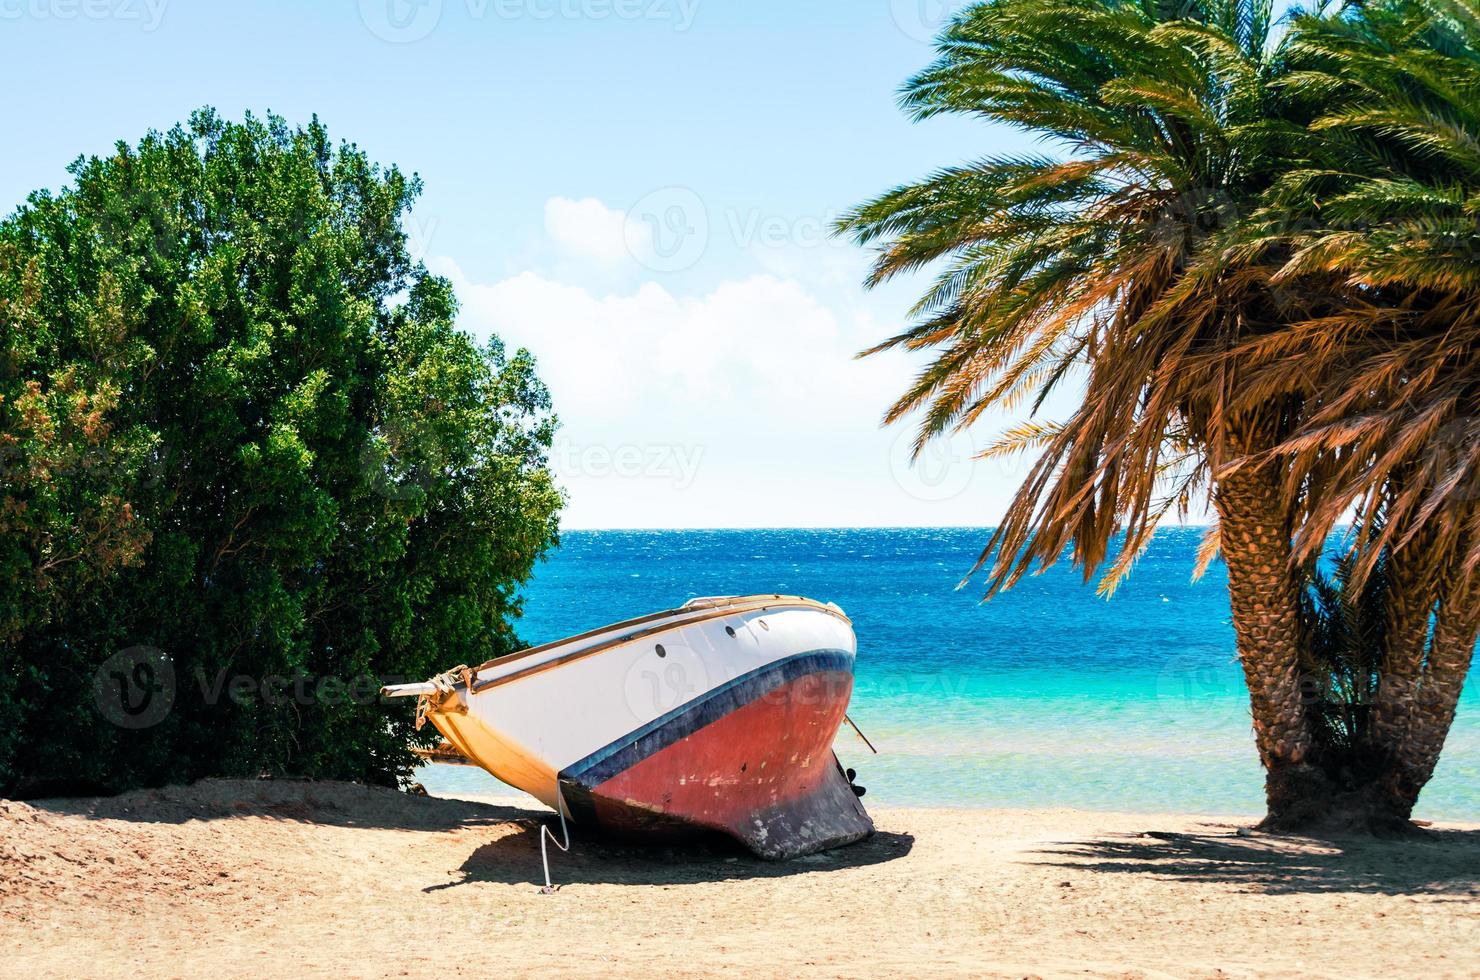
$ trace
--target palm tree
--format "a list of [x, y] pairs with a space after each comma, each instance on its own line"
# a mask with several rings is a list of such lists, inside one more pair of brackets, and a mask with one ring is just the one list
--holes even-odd
[[1305, 614], [1309, 639], [1306, 663], [1307, 684], [1310, 689], [1310, 717], [1325, 769], [1351, 785], [1370, 781], [1370, 773], [1381, 765], [1371, 750], [1377, 744], [1371, 733], [1372, 709], [1381, 677], [1382, 650], [1386, 631], [1391, 583], [1386, 559], [1375, 562], [1364, 576], [1357, 573], [1358, 555], [1348, 551], [1331, 556], [1329, 574], [1315, 561], [1309, 566]]
[[939, 262], [945, 267], [912, 312], [918, 324], [866, 353], [899, 347], [935, 355], [885, 421], [921, 416], [917, 448], [942, 432], [971, 425], [983, 412], [1031, 398], [1035, 413], [1055, 387], [1082, 382], [1083, 394], [1067, 419], [1018, 425], [985, 455], [1039, 448], [1041, 454], [980, 559], [990, 596], [1070, 549], [1087, 576], [1109, 562], [1104, 588], [1113, 589], [1164, 517], [1210, 496], [1220, 521], [1203, 548], [1203, 566], [1221, 549], [1228, 567], [1232, 612], [1266, 784], [1269, 828], [1299, 827], [1323, 819], [1345, 801], [1301, 686], [1319, 624], [1302, 595], [1310, 535], [1299, 536], [1313, 512], [1327, 513], [1338, 452], [1299, 451], [1332, 366], [1312, 355], [1293, 365], [1321, 382], [1272, 369], [1269, 351], [1288, 341], [1295, 325], [1331, 322], [1350, 297], [1340, 271], [1306, 263], [1288, 226], [1271, 230], [1269, 202], [1288, 187], [1288, 172], [1314, 172], [1329, 158], [1330, 142], [1310, 135], [1326, 94], [1292, 66], [1291, 34], [1273, 31], [1269, 4], [1255, 0], [1198, 0], [1173, 10], [1147, 0], [988, 0], [964, 12], [941, 34], [938, 61], [906, 85], [902, 103], [916, 118], [962, 112], [1024, 128], [1060, 145], [1058, 155], [990, 160], [948, 169], [861, 206], [840, 223], [860, 243], [881, 246], [871, 285]]
[[1296, 392], [1308, 417], [1274, 452], [1290, 462], [1287, 489], [1306, 501], [1295, 553], [1301, 561], [1318, 552], [1330, 531], [1354, 509], [1359, 515], [1351, 574], [1354, 589], [1382, 562], [1386, 613], [1365, 752], [1376, 760], [1372, 785], [1347, 788], [1371, 795], [1375, 818], [1404, 823], [1433, 772], [1458, 704], [1480, 629], [1480, 223], [1480, 6], [1469, 1], [1390, 0], [1297, 21], [1292, 32], [1292, 83], [1319, 97], [1326, 108], [1306, 138], [1308, 166], [1295, 169], [1273, 187], [1267, 206], [1239, 229], [1217, 262], [1275, 247], [1290, 257], [1273, 279], [1282, 288], [1308, 288], [1311, 280], [1340, 297], [1330, 312], [1249, 344], [1239, 355], [1259, 378], [1256, 389]]

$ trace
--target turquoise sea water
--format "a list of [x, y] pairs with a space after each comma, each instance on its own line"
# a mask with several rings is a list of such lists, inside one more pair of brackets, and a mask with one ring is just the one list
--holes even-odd
[[[845, 726], [836, 747], [842, 761], [858, 769], [870, 803], [931, 806], [1075, 807], [1125, 810], [1255, 814], [1262, 808], [1261, 772], [1253, 748], [1245, 691], [1237, 665], [1223, 571], [1217, 566], [1197, 584], [1190, 583], [1199, 529], [1165, 529], [1113, 600], [1103, 600], [1066, 563], [983, 605], [978, 584], [955, 588], [985, 542], [985, 531], [964, 529], [570, 532], [530, 585], [521, 636], [537, 644], [706, 595], [782, 592], [838, 602], [852, 618], [858, 638], [857, 682], [851, 714], [882, 754], [873, 756]], [[1419, 804], [1420, 817], [1480, 821], [1480, 686], [1471, 681], [1438, 772]], [[425, 771], [422, 781], [434, 793], [507, 791], [478, 770], [437, 766]]]

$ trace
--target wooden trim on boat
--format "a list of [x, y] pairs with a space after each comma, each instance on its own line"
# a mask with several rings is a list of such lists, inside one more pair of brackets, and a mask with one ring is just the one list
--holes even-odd
[[479, 764], [473, 761], [449, 741], [445, 740], [432, 748], [415, 747], [411, 750], [414, 754], [425, 761], [453, 765], [479, 767]]
[[[674, 609], [658, 612], [608, 625], [489, 660], [474, 669], [475, 673], [489, 668], [515, 662], [575, 642], [591, 638], [614, 631], [669, 617], [716, 607], [697, 607], [691, 610], [679, 607]], [[777, 594], [735, 597], [723, 608], [734, 611], [737, 606], [782, 600], [794, 604], [814, 607], [832, 613], [851, 625], [851, 621], [838, 608], [803, 597]]]
[[[512, 681], [526, 678], [643, 638], [740, 613], [786, 608], [805, 608], [827, 613], [851, 625], [851, 620], [837, 608], [811, 599], [778, 595], [738, 597], [733, 604], [721, 607], [702, 607], [692, 611], [705, 613], [647, 629], [625, 632], [609, 640], [578, 650], [503, 676], [473, 683], [470, 693], [476, 694]], [[590, 637], [672, 616], [682, 615], [686, 610], [679, 608], [626, 621], [489, 662], [477, 670], [498, 666]]]

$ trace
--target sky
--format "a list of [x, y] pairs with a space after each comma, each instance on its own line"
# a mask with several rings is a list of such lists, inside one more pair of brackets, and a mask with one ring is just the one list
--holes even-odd
[[914, 125], [897, 108], [898, 86], [932, 58], [931, 39], [954, 5], [933, 0], [342, 0], [229, 4], [207, 0], [0, 0], [0, 69], [10, 141], [0, 158], [0, 210], [9, 210], [34, 189], [64, 186], [69, 161], [170, 126], [206, 104], [231, 117], [271, 111], [299, 124], [318, 114], [335, 138], [360, 144], [375, 160], [420, 174], [426, 189], [407, 225], [415, 253], [457, 287], [463, 328], [534, 352], [562, 423], [551, 462], [569, 497], [565, 528], [981, 526], [996, 522], [1029, 463], [970, 459], [1008, 420], [995, 418], [938, 445], [912, 466], [908, 427], [880, 428], [880, 416], [922, 365], [902, 353], [857, 360], [852, 355], [901, 329], [922, 280], [864, 290], [868, 253], [830, 235], [831, 222], [845, 209], [942, 166], [1032, 147], [1029, 136], [976, 121], [944, 119]]

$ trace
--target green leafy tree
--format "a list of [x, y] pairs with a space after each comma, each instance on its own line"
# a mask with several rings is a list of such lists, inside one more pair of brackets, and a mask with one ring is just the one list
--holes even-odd
[[[561, 498], [545, 463], [556, 420], [528, 353], [508, 354], [496, 340], [481, 348], [457, 328], [451, 287], [410, 260], [401, 221], [420, 189], [417, 179], [374, 166], [354, 145], [333, 145], [319, 122], [297, 130], [275, 117], [232, 123], [203, 110], [184, 125], [72, 165], [73, 185], [56, 194], [38, 193], [0, 225], [0, 319], [6, 358], [0, 380], [6, 482], [0, 508], [4, 632], [0, 788], [23, 793], [87, 784], [111, 789], [219, 774], [279, 773], [392, 782], [412, 764], [410, 719], [375, 700], [379, 678], [419, 677], [515, 649], [520, 585], [555, 538]], [[112, 723], [93, 685], [110, 656], [141, 647], [154, 649], [174, 680], [171, 710], [146, 728]]]

